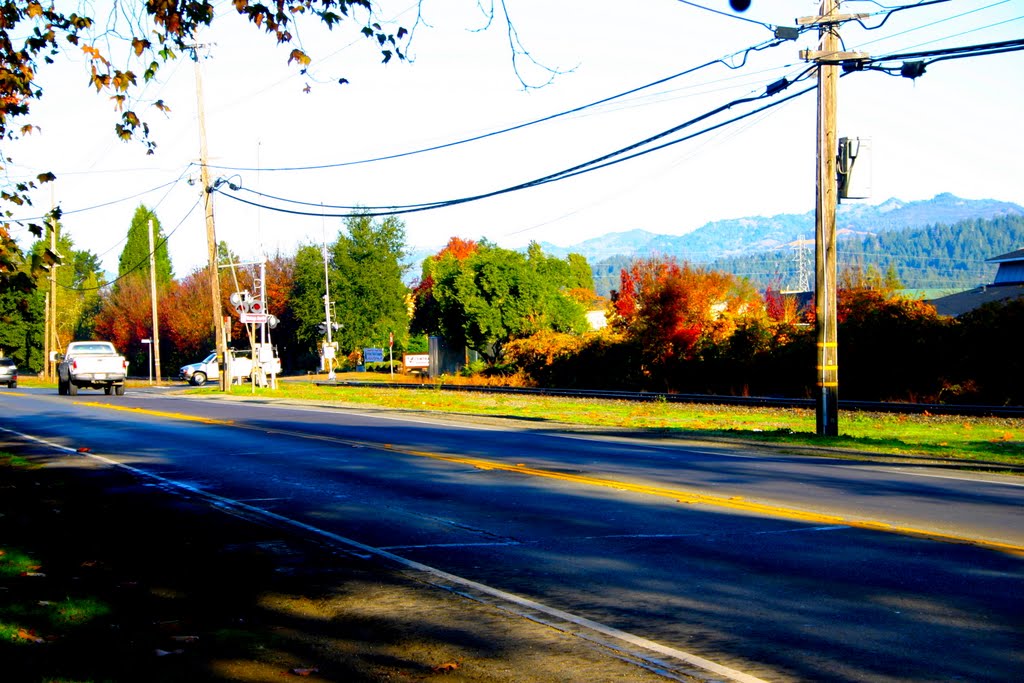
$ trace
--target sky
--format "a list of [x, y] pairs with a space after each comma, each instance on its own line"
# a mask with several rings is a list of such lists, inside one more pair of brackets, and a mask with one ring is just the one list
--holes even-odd
[[[765, 50], [745, 51], [772, 41], [772, 29], [818, 13], [818, 1], [754, 0], [749, 11], [736, 15], [725, 1], [636, 0], [626, 3], [603, 0], [504, 0], [521, 47], [513, 49], [502, 17], [489, 23], [476, 0], [378, 0], [376, 15], [394, 29], [416, 25], [406, 61], [383, 63], [376, 43], [359, 37], [365, 14], [330, 32], [312, 23], [300, 26], [297, 37], [312, 61], [305, 74], [286, 62], [289, 50], [251, 27], [222, 1], [212, 28], [204, 30], [200, 64], [210, 172], [243, 189], [215, 194], [215, 234], [246, 262], [335, 239], [343, 223], [341, 206], [390, 206], [442, 202], [498, 191], [569, 169], [681, 125], [735, 100], [763, 94], [770, 83], [798, 77], [808, 68], [798, 51], [818, 47], [816, 30]], [[568, 178], [472, 202], [403, 215], [409, 249], [439, 249], [452, 235], [518, 249], [533, 240], [567, 246], [607, 233], [639, 229], [678, 236], [716, 220], [812, 211], [815, 197], [816, 102], [812, 92], [706, 133], [618, 163]], [[119, 118], [107, 97], [89, 89], [84, 58], [69, 54], [39, 71], [45, 95], [32, 111], [40, 132], [2, 147], [11, 180], [53, 170], [58, 180], [34, 193], [34, 207], [17, 216], [30, 219], [56, 203], [64, 210], [63, 227], [78, 249], [90, 250], [114, 273], [133, 214], [141, 202], [155, 211], [166, 235], [176, 276], [206, 265], [206, 232], [199, 179], [199, 132], [195, 64], [188, 58], [169, 63], [140, 94], [137, 109], [150, 126], [157, 153], [148, 157], [142, 144], [117, 141], [112, 128]], [[839, 81], [838, 135], [872, 140], [871, 202], [926, 200], [944, 191], [972, 199], [990, 198], [1024, 204], [1024, 52], [934, 62], [916, 81], [871, 70], [850, 74]], [[840, 28], [845, 49], [880, 56], [1024, 38], [1024, 0], [956, 0], [891, 13], [875, 2], [843, 2], [842, 12], [873, 15]], [[671, 142], [814, 84], [813, 76], [773, 98], [734, 107], [658, 142]], [[159, 98], [172, 108], [168, 116], [146, 105]], [[13, 234], [25, 248], [35, 238], [17, 227]], [[232, 197], [285, 209], [291, 213], [243, 204]]]

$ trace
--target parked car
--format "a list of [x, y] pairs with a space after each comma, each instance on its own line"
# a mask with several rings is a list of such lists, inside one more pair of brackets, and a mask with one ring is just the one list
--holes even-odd
[[0, 358], [0, 384], [6, 383], [9, 388], [17, 388], [18, 369], [14, 360], [10, 358]]
[[77, 395], [80, 388], [103, 388], [106, 394], [124, 395], [125, 381], [127, 375], [128, 361], [119, 354], [112, 343], [103, 341], [90, 341], [88, 342], [73, 342], [69, 344], [65, 353], [57, 355], [58, 394], [63, 395]]
[[[203, 386], [206, 382], [219, 380], [219, 369], [216, 360], [216, 352], [212, 352], [201, 361], [181, 367], [179, 373], [179, 379], [186, 381], [195, 386]], [[252, 373], [251, 349], [234, 349], [230, 352], [232, 356], [231, 367], [231, 380], [237, 380], [249, 379]], [[270, 373], [281, 374], [280, 358], [275, 357], [268, 363], [264, 363], [264, 371]]]
[[[212, 352], [201, 361], [181, 367], [179, 373], [179, 379], [186, 381], [195, 386], [203, 386], [207, 381], [219, 379], [219, 370], [216, 358], [216, 352]], [[237, 374], [239, 369], [236, 362], [235, 374]]]

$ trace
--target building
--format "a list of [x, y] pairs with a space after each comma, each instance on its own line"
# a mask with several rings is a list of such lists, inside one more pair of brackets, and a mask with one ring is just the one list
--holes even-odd
[[938, 298], [930, 301], [939, 314], [955, 317], [989, 303], [1005, 301], [1024, 296], [1024, 248], [988, 259], [985, 262], [998, 264], [998, 269], [993, 283], [970, 290]]

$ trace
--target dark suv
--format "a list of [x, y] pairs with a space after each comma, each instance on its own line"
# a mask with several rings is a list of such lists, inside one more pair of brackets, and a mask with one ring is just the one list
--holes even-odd
[[13, 359], [9, 358], [0, 358], [0, 384], [6, 383], [9, 388], [17, 388], [18, 370]]

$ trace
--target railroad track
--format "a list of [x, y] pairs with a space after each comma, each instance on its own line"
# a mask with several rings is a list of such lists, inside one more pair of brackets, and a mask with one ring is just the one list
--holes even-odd
[[[567, 397], [631, 401], [655, 401], [673, 403], [706, 404], [815, 409], [817, 403], [812, 399], [762, 397], [597, 390], [552, 389], [423, 383], [401, 383], [342, 380], [314, 382], [319, 386], [354, 386], [372, 388], [423, 389], [485, 393]], [[840, 400], [838, 406], [840, 410], [851, 411], [971, 416], [1024, 417], [1024, 406], [961, 405], [881, 402]]]

